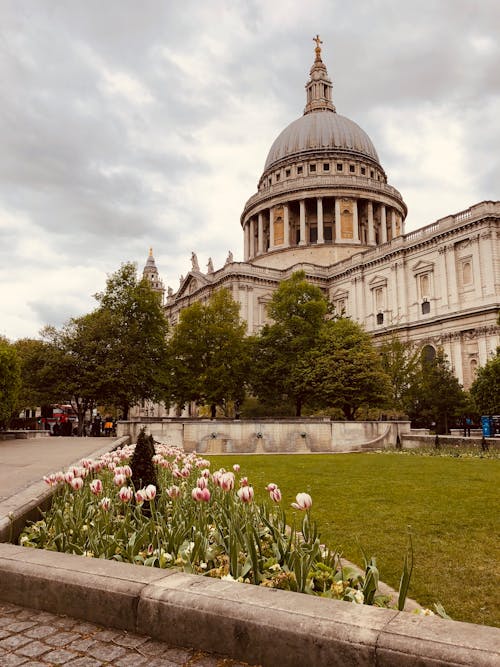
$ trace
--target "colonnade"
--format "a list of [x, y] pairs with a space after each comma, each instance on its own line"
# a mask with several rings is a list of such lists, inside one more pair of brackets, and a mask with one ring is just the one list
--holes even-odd
[[272, 207], [262, 209], [252, 216], [247, 217], [244, 226], [244, 253], [245, 261], [274, 250], [311, 244], [316, 245], [328, 243], [356, 244], [373, 246], [385, 243], [403, 233], [403, 224], [401, 212], [389, 205], [368, 199], [343, 197], [316, 197], [281, 203]]

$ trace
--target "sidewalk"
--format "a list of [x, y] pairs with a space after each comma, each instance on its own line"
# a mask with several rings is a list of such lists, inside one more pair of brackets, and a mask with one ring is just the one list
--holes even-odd
[[32, 610], [12, 604], [0, 602], [0, 666], [7, 667], [22, 665], [33, 667], [46, 667], [50, 665], [70, 665], [74, 667], [101, 667], [105, 666], [130, 667], [167, 667], [191, 666], [196, 667], [244, 667], [244, 663], [186, 648], [174, 647], [144, 636], [106, 628], [87, 622], [45, 612]]
[[84, 457], [91, 457], [93, 453], [105, 448], [112, 448], [114, 439], [102, 437], [93, 438], [89, 437], [52, 437], [36, 439], [16, 439], [0, 441], [0, 502], [32, 484], [41, 481], [44, 475], [66, 467]]

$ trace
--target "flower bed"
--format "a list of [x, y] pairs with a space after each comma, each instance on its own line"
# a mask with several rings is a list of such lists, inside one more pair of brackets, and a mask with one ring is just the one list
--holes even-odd
[[[281, 491], [274, 483], [267, 484], [267, 500], [257, 502], [251, 482], [240, 473], [239, 464], [229, 470], [210, 471], [210, 462], [192, 453], [188, 454], [175, 447], [157, 444], [152, 458], [158, 483], [135, 489], [132, 483], [133, 472], [130, 465], [135, 446], [127, 446], [102, 456], [98, 460], [83, 459], [79, 465], [43, 478], [55, 491], [51, 509], [38, 521], [27, 526], [20, 536], [20, 545], [162, 568], [175, 567], [191, 573], [334, 598], [361, 604], [389, 605], [389, 598], [378, 594], [378, 571], [374, 559], [366, 560], [364, 574], [342, 565], [340, 555], [322, 544], [311, 516], [312, 499], [307, 493], [297, 493], [291, 527], [281, 504]], [[403, 609], [411, 571], [406, 559], [398, 608]]]

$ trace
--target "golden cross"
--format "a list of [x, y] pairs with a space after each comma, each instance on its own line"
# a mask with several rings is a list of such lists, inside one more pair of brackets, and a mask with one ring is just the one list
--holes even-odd
[[313, 38], [313, 41], [315, 41], [317, 46], [316, 47], [316, 48], [320, 48], [320, 44], [322, 44], [323, 43], [318, 34], [317, 34], [315, 38]]

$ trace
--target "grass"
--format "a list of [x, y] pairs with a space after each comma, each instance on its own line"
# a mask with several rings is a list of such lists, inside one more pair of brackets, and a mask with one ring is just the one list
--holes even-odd
[[362, 548], [368, 557], [376, 556], [382, 580], [398, 590], [407, 540], [407, 527], [412, 526], [415, 564], [409, 595], [430, 609], [435, 602], [441, 602], [450, 616], [456, 620], [500, 626], [500, 518], [499, 513], [500, 459], [430, 457], [371, 453], [373, 454], [229, 456], [212, 456], [212, 470], [222, 467], [229, 469], [237, 461], [241, 466], [241, 475], [246, 475], [257, 493], [270, 482], [277, 483], [283, 494], [284, 507], [289, 507], [288, 520], [293, 522], [293, 511], [290, 505], [297, 492], [309, 492], [313, 499], [313, 514], [325, 545], [339, 548], [345, 557], [359, 565], [363, 565]]

